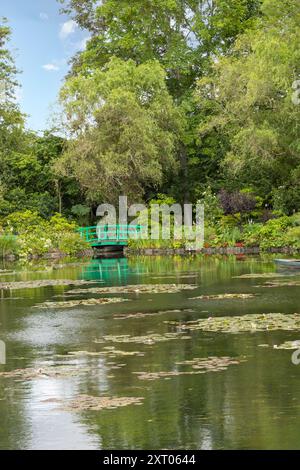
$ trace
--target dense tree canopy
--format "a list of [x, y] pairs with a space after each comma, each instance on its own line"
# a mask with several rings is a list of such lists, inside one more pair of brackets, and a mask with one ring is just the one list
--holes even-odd
[[149, 60], [156, 59], [163, 65], [167, 73], [168, 84], [172, 93], [177, 96], [185, 92], [188, 87], [193, 84], [195, 77], [202, 73], [212, 55], [221, 52], [225, 52], [232, 43], [235, 37], [251, 24], [251, 19], [258, 14], [260, 1], [256, 0], [236, 0], [229, 2], [225, 0], [144, 0], [135, 1], [127, 0], [106, 0], [102, 2], [77, 0], [60, 0], [66, 7], [65, 11], [71, 13], [80, 26], [91, 31], [92, 37], [88, 45], [87, 51], [76, 58], [73, 71], [103, 66], [113, 55], [126, 60], [132, 59], [139, 64]]
[[8, 49], [7, 44], [10, 38], [10, 30], [6, 23], [6, 20], [0, 18], [0, 153], [1, 157], [12, 150], [17, 149], [19, 144], [20, 132], [22, 132], [24, 123], [24, 118], [20, 111], [15, 98], [15, 94], [17, 85], [16, 77], [17, 71], [11, 55]]
[[50, 131], [40, 135], [25, 129], [25, 117], [21, 112], [16, 99], [17, 71], [8, 47], [10, 31], [5, 19], [0, 24], [0, 216], [23, 208], [33, 210], [44, 216], [50, 216], [55, 210], [85, 221], [90, 215], [90, 208], [102, 202], [115, 201], [120, 194], [127, 194], [133, 200], [152, 200], [162, 193], [178, 202], [195, 202], [205, 194], [220, 215], [219, 201], [243, 201], [248, 197], [262, 208], [288, 214], [300, 209], [299, 81], [300, 77], [299, 34], [300, 8], [297, 0], [140, 0], [58, 0], [63, 10], [90, 34], [85, 50], [75, 54], [60, 94], [63, 116], [59, 137]]
[[10, 38], [10, 30], [5, 19], [0, 22], [0, 216], [6, 215], [14, 211], [18, 211], [27, 209], [36, 210], [43, 216], [48, 216], [57, 211], [61, 212], [64, 208], [69, 210], [81, 200], [80, 193], [73, 180], [64, 179], [53, 171], [53, 164], [62, 154], [64, 147], [64, 138], [53, 135], [49, 132], [45, 132], [43, 136], [39, 136], [25, 128], [25, 116], [21, 113], [16, 96], [18, 86], [16, 69], [13, 58], [7, 45]]
[[215, 144], [214, 155], [211, 162], [211, 153], [206, 142], [201, 147], [198, 137], [198, 126], [201, 116], [195, 102], [193, 92], [197, 79], [208, 74], [217, 54], [227, 54], [238, 34], [251, 27], [259, 13], [260, 0], [237, 0], [229, 2], [225, 0], [212, 1], [208, 0], [142, 0], [135, 2], [128, 0], [107, 0], [102, 2], [74, 0], [62, 0], [66, 12], [72, 15], [80, 26], [89, 30], [92, 35], [85, 51], [74, 57], [72, 74], [90, 76], [96, 70], [101, 70], [113, 56], [123, 60], [133, 60], [138, 64], [143, 64], [151, 60], [157, 60], [165, 70], [166, 83], [184, 122], [184, 131], [180, 136], [176, 151], [177, 159], [180, 165], [177, 179], [172, 174], [167, 184], [176, 199], [186, 201], [195, 196], [195, 179], [200, 178], [204, 184], [211, 178], [216, 179], [212, 173], [218, 170], [220, 152]]
[[165, 174], [176, 167], [175, 157], [176, 135], [181, 133], [181, 121], [180, 116], [166, 87], [164, 71], [156, 61], [150, 61], [138, 66], [132, 61], [125, 62], [114, 57], [104, 69], [97, 69], [89, 76], [79, 75], [68, 79], [61, 92], [61, 100], [64, 107], [72, 139], [66, 153], [58, 166], [66, 175], [75, 176], [87, 193], [89, 199], [97, 202], [97, 198], [115, 200], [119, 194], [126, 194], [137, 197], [148, 187], [160, 185], [163, 181]]
[[296, 0], [285, 0], [279, 3], [271, 0], [265, 0], [262, 8], [263, 16], [257, 23], [257, 27], [240, 36], [228, 56], [219, 58], [214, 67], [214, 73], [200, 81], [198, 90], [200, 106], [207, 110], [207, 118], [200, 125], [201, 136], [211, 135], [215, 130], [227, 140], [227, 149], [224, 162], [229, 171], [231, 183], [236, 175], [235, 183], [249, 185], [257, 189], [261, 195], [272, 197], [278, 206], [281, 195], [286, 200], [281, 203], [282, 208], [288, 211], [296, 210], [300, 202], [299, 180], [300, 172], [300, 139], [299, 128], [300, 106], [295, 105], [293, 85], [300, 76], [300, 55], [299, 51], [300, 35], [300, 3]]

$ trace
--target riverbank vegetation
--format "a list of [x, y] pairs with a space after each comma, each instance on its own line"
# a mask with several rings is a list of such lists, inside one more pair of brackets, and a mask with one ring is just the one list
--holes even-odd
[[[126, 194], [131, 202], [149, 202], [164, 197], [178, 203], [203, 201], [206, 209], [206, 246], [259, 246], [264, 249], [283, 247], [300, 248], [300, 191], [299, 76], [300, 8], [298, 0], [249, 0], [223, 1], [178, 0], [104, 1], [60, 0], [62, 7], [90, 36], [85, 49], [74, 56], [59, 97], [62, 113], [54, 128], [39, 135], [26, 128], [26, 119], [16, 99], [18, 73], [10, 51], [10, 27], [4, 19], [0, 23], [0, 223], [1, 229], [0, 252], [36, 256], [55, 250], [68, 254], [80, 253], [87, 248], [76, 233], [76, 226], [96, 224], [96, 207], [103, 202], [115, 203], [120, 195]], [[135, 241], [133, 247], [170, 247], [170, 241]], [[171, 247], [180, 247], [180, 242], [174, 240]]]

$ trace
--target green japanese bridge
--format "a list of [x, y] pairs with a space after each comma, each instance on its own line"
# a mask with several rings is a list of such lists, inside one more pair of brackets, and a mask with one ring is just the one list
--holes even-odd
[[128, 246], [128, 239], [133, 239], [140, 238], [143, 227], [139, 225], [130, 226], [132, 225], [98, 225], [100, 226], [87, 227], [83, 227], [79, 229], [82, 238], [89, 243], [92, 247], [119, 246]]

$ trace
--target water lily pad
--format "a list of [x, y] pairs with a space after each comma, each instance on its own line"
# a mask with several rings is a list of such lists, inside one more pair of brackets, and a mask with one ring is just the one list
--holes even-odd
[[0, 378], [10, 378], [17, 379], [21, 381], [27, 381], [32, 380], [38, 378], [62, 378], [66, 377], [75, 376], [87, 370], [87, 369], [65, 366], [57, 366], [55, 367], [29, 368], [22, 369], [18, 369], [6, 372], [0, 372]]
[[257, 296], [257, 294], [240, 294], [236, 293], [234, 294], [226, 293], [228, 294], [210, 295], [204, 295], [197, 297], [190, 298], [189, 300], [225, 300], [240, 299], [242, 300], [251, 299]]
[[7, 290], [14, 290], [23, 289], [36, 288], [54, 286], [70, 286], [72, 285], [77, 286], [89, 284], [95, 284], [95, 281], [73, 280], [66, 280], [62, 279], [54, 280], [49, 279], [47, 280], [23, 281], [11, 282], [0, 282], [0, 289]]
[[233, 279], [257, 279], [262, 278], [260, 279], [271, 278], [280, 278], [285, 277], [285, 275], [281, 273], [269, 272], [271, 273], [253, 273], [245, 274], [238, 276], [234, 276]]
[[[152, 334], [141, 336], [119, 335], [115, 336], [111, 335], [104, 336], [103, 339], [110, 342], [117, 343], [128, 343], [147, 344], [151, 345], [159, 342], [163, 342], [172, 340], [183, 339], [190, 339], [190, 337], [181, 332], [176, 333], [156, 334]], [[94, 340], [96, 344], [99, 340]]]
[[65, 411], [79, 412], [82, 411], [100, 411], [106, 409], [114, 409], [131, 405], [141, 405], [144, 399], [145, 398], [139, 397], [98, 397], [86, 395], [80, 395], [74, 399], [64, 404], [61, 409]]
[[184, 284], [147, 284], [143, 285], [132, 285], [124, 286], [100, 287], [84, 289], [78, 289], [70, 291], [68, 293], [77, 294], [122, 294], [131, 293], [135, 294], [152, 293], [177, 293], [184, 290], [192, 290], [197, 288], [198, 286], [194, 285]]
[[124, 351], [118, 350], [113, 347], [112, 348], [106, 349], [105, 349], [99, 352], [79, 351], [70, 351], [67, 356], [82, 356], [101, 357], [105, 356], [111, 358], [127, 356], [144, 356], [144, 354], [139, 351]]
[[129, 299], [117, 298], [101, 298], [95, 299], [87, 299], [75, 300], [56, 302], [47, 302], [34, 306], [36, 308], [49, 309], [54, 308], [52, 309], [71, 308], [81, 306], [85, 306], [104, 305], [123, 302], [130, 301]]
[[300, 330], [300, 314], [289, 314], [271, 313], [269, 314], [253, 314], [241, 316], [215, 317], [211, 317], [207, 319], [201, 319], [184, 323], [178, 324], [182, 330], [200, 330], [210, 332], [241, 333], [240, 332], [268, 331], [281, 330]]
[[287, 281], [283, 282], [275, 281], [270, 281], [268, 282], [267, 282], [262, 285], [254, 286], [258, 288], [264, 287], [267, 288], [271, 288], [290, 287], [300, 287], [300, 281]]
[[195, 358], [191, 360], [182, 361], [175, 364], [177, 366], [189, 366], [187, 367], [193, 370], [178, 370], [154, 372], [134, 372], [140, 380], [156, 380], [160, 378], [170, 378], [178, 376], [189, 375], [193, 375], [202, 374], [210, 372], [217, 372], [226, 370], [229, 366], [233, 365], [237, 365], [245, 361], [245, 359], [241, 359], [226, 357], [209, 357], [207, 358]]
[[116, 320], [131, 319], [136, 319], [155, 316], [174, 313], [192, 313], [196, 312], [192, 309], [173, 309], [175, 310], [170, 310], [151, 312], [140, 312], [128, 314], [116, 314], [112, 317]]

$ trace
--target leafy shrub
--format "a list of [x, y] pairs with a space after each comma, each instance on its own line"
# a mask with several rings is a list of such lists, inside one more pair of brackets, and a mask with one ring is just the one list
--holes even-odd
[[12, 235], [1, 235], [0, 238], [0, 255], [3, 259], [6, 255], [16, 254], [18, 250], [18, 244], [17, 237], [16, 237]]
[[57, 243], [57, 249], [63, 253], [67, 255], [74, 256], [81, 252], [91, 247], [82, 239], [78, 233], [68, 232], [61, 232], [58, 238]]
[[294, 247], [292, 248], [300, 249], [300, 226], [298, 226], [289, 229], [286, 235], [286, 242], [287, 246]]
[[291, 218], [291, 219], [293, 223], [293, 225], [298, 226], [300, 226], [300, 212], [298, 212], [294, 214]]
[[88, 225], [90, 213], [91, 211], [90, 207], [85, 205], [79, 204], [71, 207], [71, 213], [75, 216], [78, 221], [79, 224], [82, 225]]
[[272, 199], [274, 208], [282, 213], [290, 215], [294, 212], [299, 210], [300, 206], [300, 188], [298, 183], [300, 175], [300, 170], [299, 175], [292, 186], [282, 186], [278, 188], [273, 190], [272, 195]]
[[202, 203], [204, 205], [205, 215], [205, 221], [206, 221], [208, 225], [214, 225], [221, 218], [224, 213], [221, 207], [219, 198], [213, 193], [210, 187], [208, 187], [205, 192], [202, 193], [202, 197], [198, 202], [198, 203]]
[[63, 254], [70, 255], [74, 255], [89, 248], [89, 245], [81, 238], [79, 233], [76, 233], [77, 226], [73, 221], [69, 221], [60, 214], [55, 214], [50, 220], [46, 220], [40, 217], [37, 212], [28, 211], [12, 213], [3, 220], [3, 228], [6, 234], [12, 236], [13, 233], [16, 236], [17, 244], [15, 248], [16, 253], [22, 258], [40, 256], [53, 251], [59, 251]]
[[234, 215], [228, 215], [222, 216], [217, 225], [219, 230], [231, 228], [233, 228], [240, 224], [241, 222], [241, 218], [240, 214], [236, 214]]
[[55, 232], [64, 232], [68, 231], [73, 232], [77, 227], [76, 223], [74, 221], [70, 221], [65, 218], [61, 215], [61, 214], [57, 213], [53, 216], [52, 216], [49, 222], [50, 228]]
[[290, 246], [287, 237], [287, 231], [293, 224], [292, 219], [286, 216], [284, 216], [277, 219], [272, 219], [266, 222], [266, 224], [254, 224], [244, 227], [244, 238], [245, 244], [252, 246], [259, 246], [263, 249], [274, 248], [278, 248], [286, 246]]
[[18, 254], [21, 258], [25, 258], [35, 256], [40, 256], [45, 254], [53, 250], [53, 244], [51, 238], [47, 237], [47, 233], [42, 230], [40, 227], [31, 231], [28, 230], [27, 233], [24, 233], [18, 236]]
[[245, 245], [251, 247], [255, 246], [259, 246], [260, 242], [260, 231], [263, 226], [263, 224], [259, 223], [255, 223], [253, 224], [248, 224], [243, 226], [243, 240]]
[[218, 195], [220, 202], [222, 208], [225, 214], [226, 215], [230, 214], [243, 213], [250, 213], [255, 209], [257, 205], [257, 201], [254, 195], [244, 192], [246, 193], [235, 191], [237, 192], [230, 192], [226, 190], [221, 190]]
[[11, 214], [4, 218], [3, 223], [3, 228], [7, 231], [17, 235], [18, 234], [26, 233], [34, 229], [39, 228], [45, 227], [47, 224], [46, 220], [39, 216], [38, 212], [29, 211], [31, 210], [27, 210], [23, 212], [19, 211]]

